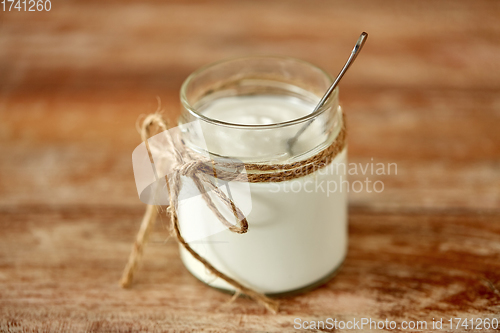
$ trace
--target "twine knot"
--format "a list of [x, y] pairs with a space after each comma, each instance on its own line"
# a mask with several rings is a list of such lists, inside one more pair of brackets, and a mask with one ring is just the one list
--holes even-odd
[[179, 172], [181, 176], [184, 176], [192, 178], [194, 174], [198, 171], [199, 167], [205, 162], [199, 160], [195, 161], [185, 162], [179, 166], [175, 171]]

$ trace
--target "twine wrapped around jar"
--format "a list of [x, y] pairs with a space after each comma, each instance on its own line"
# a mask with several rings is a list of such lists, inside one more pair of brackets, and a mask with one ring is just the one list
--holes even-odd
[[[245, 216], [230, 198], [214, 184], [213, 179], [237, 181], [247, 181], [251, 183], [276, 182], [282, 182], [305, 176], [329, 165], [333, 160], [344, 148], [346, 144], [345, 116], [342, 127], [336, 138], [331, 145], [308, 159], [288, 164], [257, 164], [247, 163], [243, 164], [246, 174], [239, 173], [235, 176], [234, 172], [226, 171], [230, 164], [223, 162], [212, 160], [207, 157], [197, 155], [168, 132], [167, 124], [159, 112], [146, 116], [140, 128], [141, 136], [151, 157], [147, 140], [152, 136], [153, 128], [157, 128], [155, 133], [164, 132], [174, 149], [175, 161], [171, 161], [174, 166], [172, 174], [165, 178], [168, 189], [170, 202], [167, 212], [170, 218], [170, 233], [184, 249], [188, 251], [197, 261], [201, 262], [208, 271], [216, 277], [225, 281], [236, 289], [236, 295], [241, 293], [246, 295], [263, 305], [273, 313], [277, 313], [279, 306], [279, 302], [246, 286], [216, 269], [213, 265], [192, 249], [182, 236], [177, 215], [179, 194], [182, 188], [181, 175], [192, 179], [205, 202], [216, 217], [232, 232], [242, 234], [248, 232], [248, 223]], [[132, 283], [133, 275], [149, 233], [158, 213], [154, 205], [148, 205], [147, 209], [142, 221], [141, 226], [128, 261], [120, 281], [121, 287], [128, 287]], [[213, 192], [217, 198], [231, 210], [239, 224], [235, 226], [227, 220], [218, 209], [207, 192]]]

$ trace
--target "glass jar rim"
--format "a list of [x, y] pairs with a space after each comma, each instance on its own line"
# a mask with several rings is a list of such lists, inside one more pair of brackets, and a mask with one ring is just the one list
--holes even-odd
[[187, 87], [197, 76], [214, 67], [222, 64], [249, 59], [259, 59], [290, 60], [303, 64], [319, 71], [331, 84], [333, 81], [333, 77], [323, 69], [307, 61], [292, 57], [278, 56], [246, 56], [244, 57], [237, 57], [220, 60], [201, 67], [188, 76], [183, 83], [180, 90], [180, 99], [183, 107], [194, 117], [209, 123], [221, 126], [235, 128], [250, 130], [255, 129], [268, 129], [277, 128], [295, 125], [308, 122], [310, 120], [315, 118], [325, 112], [329, 107], [329, 101], [332, 101], [338, 94], [339, 87], [335, 88], [332, 94], [325, 104], [321, 108], [302, 117], [278, 123], [264, 124], [254, 125], [256, 124], [241, 124], [222, 121], [208, 117], [196, 111], [194, 107], [189, 103], [186, 94]]

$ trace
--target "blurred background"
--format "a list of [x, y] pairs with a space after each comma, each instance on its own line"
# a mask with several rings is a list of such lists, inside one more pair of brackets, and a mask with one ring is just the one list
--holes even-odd
[[[200, 66], [229, 57], [252, 55], [282, 55], [308, 60], [336, 76], [362, 30], [369, 33], [367, 44], [340, 85], [340, 100], [348, 119], [349, 162], [398, 163], [398, 175], [380, 176], [386, 187], [382, 193], [350, 193], [351, 248], [342, 274], [327, 289], [344, 299], [326, 306], [315, 293], [287, 304], [289, 312], [320, 313], [375, 311], [374, 302], [385, 311], [404, 307], [402, 299], [418, 303], [435, 296], [433, 275], [449, 274], [436, 268], [450, 262], [483, 277], [479, 279], [439, 280], [444, 290], [452, 284], [462, 285], [469, 300], [460, 309], [466, 313], [480, 291], [494, 295], [476, 311], [491, 311], [498, 300], [500, 244], [500, 2], [492, 0], [466, 1], [406, 1], [388, 0], [366, 1], [65, 1], [53, 0], [49, 12], [0, 11], [0, 224], [2, 228], [0, 247], [0, 313], [9, 320], [26, 320], [28, 311], [36, 327], [41, 319], [30, 312], [34, 304], [46, 304], [61, 319], [73, 311], [82, 314], [81, 325], [98, 331], [104, 317], [123, 306], [134, 302], [138, 314], [156, 304], [192, 314], [192, 320], [215, 326], [213, 319], [189, 311], [212, 311], [214, 302], [225, 303], [226, 297], [197, 283], [182, 267], [173, 244], [150, 247], [137, 281], [136, 294], [128, 294], [115, 287], [143, 214], [143, 204], [139, 201], [132, 172], [131, 153], [141, 140], [134, 125], [139, 115], [156, 111], [158, 95], [168, 118], [174, 123], [180, 112], [179, 89], [184, 79]], [[430, 295], [414, 294], [407, 281], [395, 280], [389, 268], [392, 263], [410, 276], [429, 275], [418, 285], [431, 290]], [[151, 240], [161, 242], [166, 236], [160, 229]], [[248, 302], [243, 304], [259, 315], [260, 308]], [[233, 314], [249, 311], [232, 307]], [[286, 316], [272, 324], [289, 322]], [[433, 261], [436, 252], [443, 256]], [[471, 265], [459, 266], [460, 260]]]
[[360, 162], [373, 157], [375, 161], [399, 163], [399, 177], [388, 179], [384, 193], [380, 195], [353, 194], [352, 204], [365, 206], [430, 207], [444, 208], [456, 206], [493, 209], [500, 203], [499, 146], [500, 90], [500, 24], [500, 4], [495, 1], [423, 1], [407, 3], [396, 1], [125, 1], [53, 1], [51, 12], [2, 12], [0, 18], [0, 140], [2, 149], [0, 202], [4, 205], [31, 204], [88, 204], [141, 205], [134, 190], [130, 154], [140, 140], [134, 125], [140, 114], [152, 112], [157, 108], [156, 96], [160, 97], [168, 118], [174, 123], [180, 111], [179, 88], [184, 79], [200, 66], [229, 57], [249, 55], [279, 55], [296, 57], [312, 62], [336, 76], [360, 33], [366, 30], [370, 35], [366, 48], [341, 84], [341, 102], [348, 117], [350, 161]]
[[184, 79], [198, 67], [224, 58], [248, 55], [279, 55], [296, 57], [312, 62], [336, 76], [360, 33], [366, 30], [370, 35], [366, 48], [341, 85], [341, 101], [348, 117], [350, 158], [351, 162], [377, 161], [399, 163], [399, 177], [388, 180], [382, 195], [352, 194], [352, 204], [367, 206], [427, 207], [446, 208], [456, 205], [492, 209], [499, 207], [500, 96], [500, 42], [500, 4], [495, 1], [423, 1], [408, 3], [396, 1], [185, 1], [163, 2], [55, 1], [50, 12], [2, 12], [0, 32], [0, 139], [2, 143], [2, 185], [0, 199], [3, 205], [32, 204], [88, 204], [141, 205], [135, 192], [130, 159], [131, 153], [140, 140], [134, 125], [138, 115], [155, 111], [159, 95], [168, 118], [174, 123], [180, 111], [179, 90]]

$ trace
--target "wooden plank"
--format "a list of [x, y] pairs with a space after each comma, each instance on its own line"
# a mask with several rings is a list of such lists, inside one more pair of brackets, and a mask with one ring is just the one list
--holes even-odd
[[[111, 147], [83, 147], [75, 145], [65, 145], [57, 148], [47, 147], [21, 150], [20, 145], [16, 145], [0, 149], [0, 153], [10, 158], [0, 160], [0, 202], [3, 207], [30, 205], [68, 206], [86, 204], [142, 207], [136, 191], [129, 151], [117, 155]], [[350, 203], [352, 207], [388, 210], [407, 209], [433, 209], [450, 210], [454, 209], [498, 211], [500, 200], [500, 177], [498, 165], [495, 161], [454, 162], [438, 161], [415, 162], [396, 159], [380, 158], [374, 153], [374, 163], [397, 163], [397, 174], [374, 176], [362, 174], [361, 167], [366, 168], [372, 161], [368, 158], [350, 156], [350, 162], [358, 165], [358, 175], [348, 176], [351, 184], [358, 181], [364, 184], [367, 178], [371, 182], [368, 188], [363, 184], [363, 190], [359, 193], [359, 184], [349, 193]], [[383, 182], [383, 191], [377, 194], [372, 187], [375, 181]], [[377, 191], [381, 190], [380, 184], [377, 184]]]
[[[456, 208], [497, 210], [500, 205], [500, 134], [499, 93], [484, 91], [381, 89], [364, 90], [362, 100], [353, 90], [349, 90], [343, 99], [349, 127], [349, 161], [365, 168], [367, 163], [397, 164], [397, 174], [377, 176], [368, 175], [371, 182], [384, 181], [384, 191], [380, 193], [350, 193], [351, 205], [375, 208], [424, 208], [447, 209]], [[140, 205], [135, 188], [131, 163], [131, 153], [140, 141], [134, 125], [140, 114], [154, 111], [157, 106], [154, 98], [146, 98], [144, 90], [125, 101], [88, 95], [82, 96], [51, 97], [50, 101], [41, 95], [23, 95], [5, 99], [0, 109], [1, 156], [9, 156], [0, 160], [0, 201], [3, 205], [38, 204], [64, 205], [69, 204]], [[163, 100], [167, 116], [174, 122], [179, 110], [177, 95], [171, 92]], [[358, 166], [357, 173], [350, 176], [351, 181], [364, 181], [366, 177]]]
[[7, 88], [50, 91], [55, 83], [63, 90], [80, 91], [91, 88], [97, 90], [105, 87], [107, 94], [117, 89], [135, 89], [146, 86], [163, 89], [177, 87], [186, 75], [202, 65], [228, 57], [252, 54], [272, 54], [292, 56], [311, 61], [337, 74], [360, 31], [367, 30], [371, 36], [363, 55], [343, 84], [348, 85], [407, 87], [443, 87], [485, 89], [500, 87], [500, 79], [497, 74], [500, 30], [497, 21], [500, 14], [500, 5], [495, 1], [421, 1], [417, 4], [403, 4], [394, 0], [373, 1], [311, 1], [305, 4], [301, 1], [274, 1], [270, 3], [256, 3], [252, 1], [230, 1], [154, 3], [86, 2], [57, 3], [49, 13], [26, 13], [9, 12], [2, 15], [2, 33], [0, 37], [0, 71], [3, 82], [10, 82]]
[[398, 322], [411, 319], [432, 322], [432, 318], [467, 317], [472, 316], [493, 317], [500, 312], [500, 234], [499, 215], [470, 213], [452, 214], [411, 212], [398, 214], [356, 209], [351, 211], [349, 255], [338, 276], [319, 289], [300, 296], [282, 299], [282, 311], [277, 315], [266, 314], [264, 309], [249, 300], [239, 299], [231, 304], [226, 304], [230, 297], [203, 285], [190, 275], [182, 266], [174, 242], [163, 244], [166, 234], [160, 223], [153, 234], [133, 288], [129, 290], [121, 290], [117, 284], [142, 212], [137, 208], [81, 206], [53, 208], [30, 206], [4, 210], [0, 212], [1, 239], [0, 244], [0, 279], [2, 286], [0, 297], [1, 329], [13, 324], [21, 327], [44, 328], [56, 332], [74, 329], [104, 332], [111, 330], [158, 331], [169, 329], [183, 329], [232, 331], [236, 330], [292, 331], [294, 318], [306, 320], [325, 320], [330, 317], [345, 320], [364, 317], [380, 320], [387, 318]]

